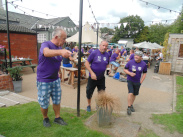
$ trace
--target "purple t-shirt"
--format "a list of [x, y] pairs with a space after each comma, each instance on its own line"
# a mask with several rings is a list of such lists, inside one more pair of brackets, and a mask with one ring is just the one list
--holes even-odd
[[43, 53], [44, 48], [55, 49], [53, 50], [62, 49], [62, 48], [57, 46], [50, 41], [47, 41], [43, 43], [42, 42], [39, 54], [39, 61], [37, 69], [37, 81], [42, 82], [52, 82], [58, 79], [58, 71], [59, 71], [62, 59], [62, 56], [49, 57], [45, 57]]
[[[97, 76], [97, 80], [102, 79], [104, 76], [105, 71], [107, 66], [109, 63], [109, 54], [106, 52], [103, 53], [103, 54], [98, 50], [100, 49], [96, 49], [96, 50], [92, 52], [89, 56], [87, 60], [88, 60], [89, 63], [91, 63], [91, 66], [90, 66], [92, 70], [96, 75]], [[90, 76], [92, 75], [90, 74], [89, 74]]]
[[145, 62], [143, 61], [142, 61], [138, 63], [134, 60], [130, 60], [125, 66], [125, 69], [128, 69], [128, 71], [132, 72], [132, 69], [136, 69], [136, 75], [133, 77], [132, 77], [129, 75], [127, 75], [127, 80], [129, 80], [136, 83], [140, 83], [141, 75], [143, 73], [147, 73], [147, 66]]
[[119, 56], [118, 55], [117, 53], [113, 53], [110, 59], [110, 62], [115, 61], [117, 60], [115, 59]]
[[[121, 57], [122, 55], [122, 54], [127, 50], [123, 49], [121, 51]], [[126, 56], [127, 56], [127, 52], [123, 55]]]
[[131, 54], [129, 58], [131, 60], [135, 59], [134, 58], [134, 54]]
[[72, 50], [72, 54], [74, 52], [78, 52], [78, 50], [74, 48]]
[[91, 54], [94, 50], [95, 52], [95, 49], [91, 48], [88, 52]]
[[113, 50], [114, 49], [110, 49], [108, 52], [109, 56], [111, 57]]

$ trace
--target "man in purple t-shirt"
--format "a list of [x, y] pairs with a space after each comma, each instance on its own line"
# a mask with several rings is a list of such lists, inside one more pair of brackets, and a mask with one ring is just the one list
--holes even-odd
[[[142, 58], [143, 54], [141, 51], [137, 51], [136, 53], [135, 51], [135, 55], [134, 60], [130, 60], [126, 65], [124, 71], [127, 75], [128, 89], [129, 93], [128, 94], [128, 103], [127, 114], [130, 115], [131, 115], [131, 112], [135, 112], [135, 108], [134, 110], [133, 105], [135, 98], [139, 93], [139, 91], [140, 87], [146, 76], [147, 71], [147, 67], [145, 62], [144, 62]], [[142, 73], [142, 78], [141, 76]]]
[[72, 53], [77, 53], [78, 51], [78, 47], [76, 46], [72, 49]]
[[130, 51], [130, 56], [127, 60], [128, 63], [129, 61], [134, 59], [134, 50], [132, 48]]
[[90, 54], [94, 51], [96, 50], [92, 48], [86, 53]]
[[105, 79], [104, 75], [106, 68], [109, 68], [109, 54], [105, 51], [107, 50], [108, 42], [104, 41], [102, 41], [99, 47], [99, 49], [97, 49], [90, 54], [86, 62], [85, 61], [85, 65], [89, 72], [89, 76], [86, 90], [86, 94], [88, 103], [87, 110], [89, 112], [91, 112], [91, 99], [94, 91], [97, 86], [98, 90], [98, 91], [105, 90]]
[[113, 53], [110, 59], [110, 64], [115, 66], [114, 70], [113, 70], [115, 74], [117, 70], [120, 65], [120, 64], [115, 61], [119, 59], [120, 59], [121, 56], [120, 51], [119, 49], [115, 49], [115, 53]]
[[127, 52], [123, 47], [122, 45], [121, 48], [121, 52], [120, 52], [122, 57], [126, 57], [127, 56]]
[[53, 109], [55, 113], [55, 117], [54, 122], [55, 123], [62, 125], [68, 125], [64, 121], [60, 116], [60, 108], [61, 94], [60, 77], [61, 79], [60, 67], [62, 59], [62, 57], [67, 58], [71, 57], [71, 53], [69, 50], [63, 49], [61, 48], [64, 44], [67, 37], [67, 36], [66, 32], [62, 29], [60, 28], [56, 28], [53, 32], [53, 37], [51, 41], [47, 41], [41, 44], [41, 46], [39, 54], [39, 61], [37, 69], [37, 81], [38, 97], [38, 101], [41, 107], [41, 111], [44, 119], [43, 122], [43, 126], [47, 127], [51, 127], [49, 120], [47, 113], [48, 113], [48, 109], [50, 98], [51, 96], [53, 104]]

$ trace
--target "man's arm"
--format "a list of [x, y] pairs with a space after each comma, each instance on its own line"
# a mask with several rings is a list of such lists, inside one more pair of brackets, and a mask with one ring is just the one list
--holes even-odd
[[132, 77], [133, 77], [137, 74], [135, 73], [134, 73], [127, 70], [129, 69], [124, 69], [124, 72]]
[[109, 75], [111, 72], [111, 68], [109, 64], [106, 66], [106, 69], [109, 69]]
[[121, 55], [121, 53], [119, 53], [117, 58], [116, 59], [116, 60], [120, 59]]
[[62, 57], [67, 58], [71, 56], [71, 52], [65, 49], [55, 50], [50, 49], [46, 47], [45, 49], [44, 47], [43, 53], [45, 57], [49, 57], [60, 56], [64, 56]]
[[97, 80], [96, 74], [93, 72], [88, 61], [89, 60], [86, 60], [85, 65], [86, 69], [90, 72], [91, 76], [91, 77], [93, 80]]
[[146, 73], [143, 73], [140, 83], [141, 83], [141, 85], [144, 80], [146, 76]]

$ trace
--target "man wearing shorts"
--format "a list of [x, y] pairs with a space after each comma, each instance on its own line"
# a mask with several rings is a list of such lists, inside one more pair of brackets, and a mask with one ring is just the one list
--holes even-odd
[[110, 64], [115, 66], [114, 70], [113, 71], [115, 74], [117, 70], [120, 65], [120, 64], [115, 61], [119, 59], [120, 59], [121, 55], [120, 50], [119, 49], [115, 49], [115, 53], [113, 53], [110, 59]]
[[90, 54], [86, 62], [85, 61], [85, 65], [89, 72], [89, 76], [87, 85], [86, 89], [86, 93], [88, 105], [87, 108], [87, 112], [91, 112], [91, 99], [94, 91], [97, 86], [98, 90], [98, 91], [105, 90], [105, 77], [104, 75], [106, 68], [109, 68], [109, 55], [106, 51], [108, 46], [108, 42], [104, 41], [102, 41], [99, 47], [99, 49], [97, 49]]
[[[126, 65], [124, 71], [127, 75], [128, 91], [129, 91], [128, 96], [128, 103], [127, 114], [130, 115], [131, 115], [131, 112], [135, 112], [135, 109], [133, 108], [133, 104], [136, 96], [139, 94], [139, 90], [141, 85], [145, 78], [146, 77], [147, 69], [146, 63], [142, 60], [143, 53], [140, 51], [136, 51], [138, 52], [135, 52], [134, 60], [130, 60]], [[142, 73], [142, 78], [141, 76]]]
[[61, 92], [60, 77], [61, 79], [60, 67], [62, 59], [62, 57], [68, 58], [71, 56], [71, 52], [69, 50], [63, 49], [61, 48], [64, 44], [67, 37], [67, 36], [66, 32], [62, 29], [60, 28], [56, 28], [53, 33], [53, 37], [51, 41], [47, 41], [41, 44], [41, 46], [39, 54], [39, 61], [37, 69], [37, 81], [38, 97], [38, 101], [41, 107], [41, 111], [43, 116], [43, 125], [46, 127], [51, 127], [50, 122], [47, 113], [48, 113], [48, 109], [50, 98], [51, 96], [53, 104], [53, 109], [55, 113], [55, 118], [54, 123], [56, 123], [62, 125], [67, 125], [64, 121], [60, 116], [60, 110]]

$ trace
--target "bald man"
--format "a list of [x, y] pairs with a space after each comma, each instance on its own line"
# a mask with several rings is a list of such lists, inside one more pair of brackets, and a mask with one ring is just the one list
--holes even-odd
[[109, 65], [109, 55], [106, 51], [108, 46], [108, 42], [104, 41], [102, 41], [99, 47], [99, 49], [97, 49], [90, 54], [86, 62], [85, 61], [85, 65], [89, 72], [89, 76], [86, 90], [87, 102], [88, 102], [87, 111], [87, 112], [91, 112], [91, 99], [94, 91], [96, 87], [98, 88], [98, 92], [102, 91], [100, 90], [105, 90], [105, 78], [104, 74], [106, 70], [106, 68], [110, 68]]

